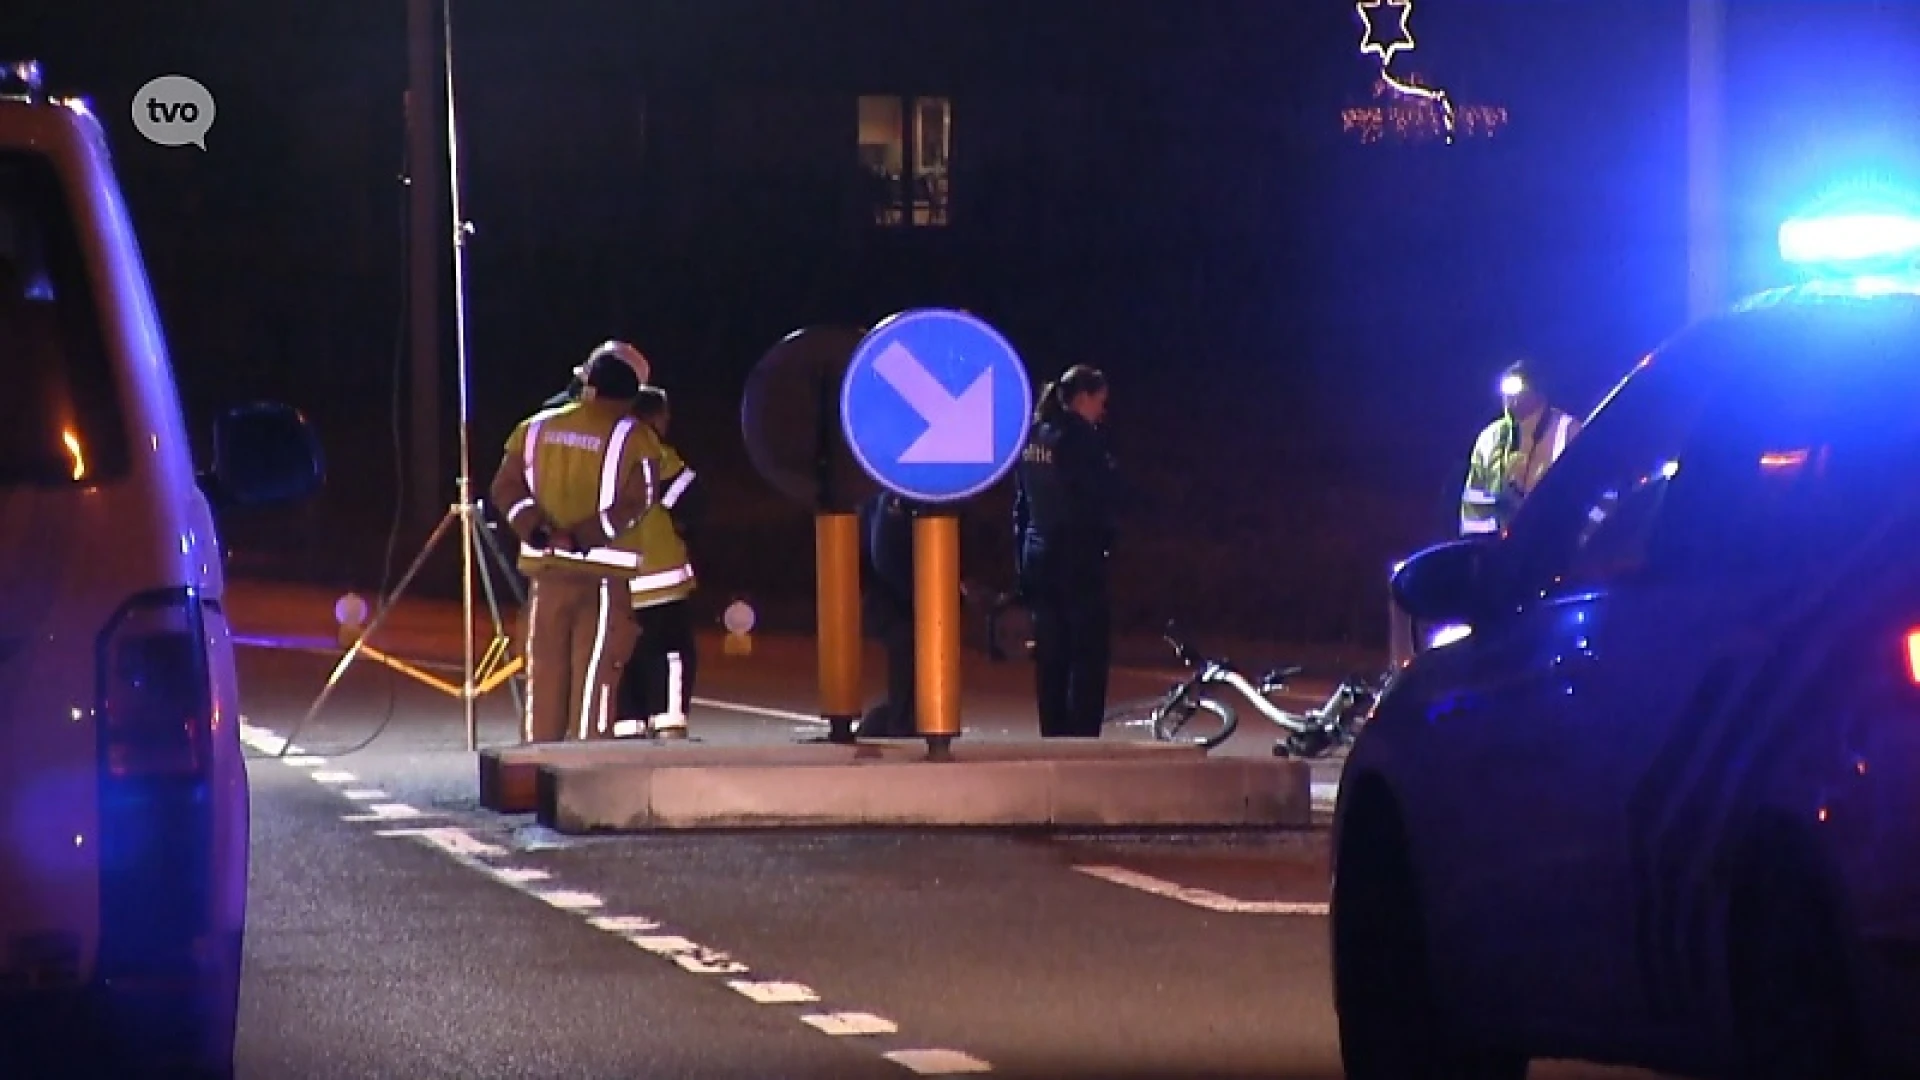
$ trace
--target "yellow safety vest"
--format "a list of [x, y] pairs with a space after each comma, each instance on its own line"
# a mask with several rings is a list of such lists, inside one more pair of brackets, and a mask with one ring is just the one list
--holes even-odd
[[1507, 516], [1531, 492], [1581, 429], [1581, 424], [1568, 414], [1548, 406], [1525, 424], [1506, 413], [1483, 429], [1474, 446], [1461, 502], [1460, 531], [1463, 536], [1499, 533], [1508, 523]]
[[636, 609], [651, 607], [683, 599], [692, 594], [696, 589], [695, 573], [683, 538], [673, 517], [673, 510], [695, 479], [695, 474], [671, 445], [661, 444], [659, 477], [659, 496], [638, 527], [643, 569], [639, 575], [628, 580], [632, 607]]
[[[660, 444], [652, 428], [628, 414], [625, 402], [578, 401], [538, 413], [519, 424], [508, 439], [507, 451], [521, 457], [528, 489], [541, 511], [561, 528], [570, 529], [610, 510], [635, 469], [652, 468], [659, 460]], [[517, 561], [520, 571], [529, 574], [551, 570], [575, 571], [605, 577], [633, 577], [641, 571], [641, 527], [635, 526], [618, 535], [610, 544], [583, 552], [547, 551], [523, 544]]]

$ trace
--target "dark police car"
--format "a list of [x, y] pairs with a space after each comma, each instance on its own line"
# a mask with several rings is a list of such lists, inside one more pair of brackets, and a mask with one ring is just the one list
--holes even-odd
[[1824, 264], [1818, 279], [1755, 297], [1682, 333], [1632, 369], [1499, 538], [1443, 544], [1409, 559], [1393, 580], [1398, 603], [1415, 617], [1472, 628], [1400, 670], [1346, 764], [1336, 816], [1332, 925], [1336, 1002], [1347, 1075], [1355, 1080], [1522, 1077], [1530, 1059], [1573, 1058], [1697, 1075], [1835, 1080], [1920, 1073], [1920, 278], [1885, 269], [1887, 258], [1920, 250], [1920, 217], [1852, 213], [1789, 223], [1780, 236], [1789, 261]]

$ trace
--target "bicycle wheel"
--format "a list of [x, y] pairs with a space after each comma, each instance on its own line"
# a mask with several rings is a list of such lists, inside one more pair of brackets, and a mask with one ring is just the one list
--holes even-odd
[[[1173, 692], [1154, 709], [1151, 718], [1154, 734], [1159, 741], [1192, 743], [1208, 749], [1216, 747], [1231, 737], [1237, 726], [1237, 716], [1230, 706], [1210, 698], [1190, 693], [1183, 688]], [[1204, 713], [1212, 719], [1201, 719]]]

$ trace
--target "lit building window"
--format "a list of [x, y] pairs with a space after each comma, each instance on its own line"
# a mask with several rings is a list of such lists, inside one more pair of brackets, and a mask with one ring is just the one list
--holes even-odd
[[868, 185], [868, 203], [875, 224], [888, 225], [942, 226], [949, 223], [951, 211], [951, 171], [952, 103], [945, 97], [862, 96], [858, 103], [858, 153], [862, 176]]
[[[1395, 142], [1444, 142], [1446, 135], [1442, 106], [1438, 103], [1398, 92], [1381, 79], [1375, 79], [1371, 100], [1368, 104], [1342, 109], [1342, 131], [1362, 143]], [[1492, 138], [1508, 125], [1508, 113], [1506, 107], [1462, 102], [1455, 105], [1455, 139]], [[1408, 80], [1422, 86], [1421, 76], [1413, 74]]]

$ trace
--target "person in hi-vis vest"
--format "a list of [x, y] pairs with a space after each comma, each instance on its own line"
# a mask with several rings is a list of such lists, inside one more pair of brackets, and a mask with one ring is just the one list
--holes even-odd
[[[594, 347], [587, 359], [571, 368], [569, 383], [565, 389], [549, 397], [542, 405], [543, 409], [551, 410], [581, 401], [585, 388], [585, 372], [595, 357], [605, 354], [615, 355], [633, 369], [639, 384], [644, 387], [649, 384], [651, 373], [650, 361], [638, 348], [624, 341], [610, 339]], [[487, 536], [502, 553], [510, 555], [520, 546], [518, 539], [509, 539], [511, 531], [497, 515], [500, 508], [486, 519]]]
[[582, 400], [537, 413], [514, 428], [489, 494], [522, 544], [518, 565], [531, 584], [525, 620], [526, 701], [523, 736], [527, 742], [611, 738], [619, 679], [634, 643], [628, 582], [642, 572], [639, 525], [655, 502], [660, 449], [654, 430], [630, 413], [641, 386], [633, 368], [616, 355], [603, 354], [588, 362]]
[[1522, 363], [1504, 371], [1498, 388], [1503, 406], [1502, 415], [1482, 430], [1474, 445], [1460, 505], [1460, 536], [1495, 535], [1509, 526], [1514, 512], [1582, 428], [1579, 420], [1549, 404]]
[[622, 681], [616, 737], [686, 738], [697, 663], [695, 636], [688, 599], [696, 590], [696, 577], [686, 538], [698, 508], [699, 495], [694, 472], [666, 440], [671, 407], [664, 389], [643, 387], [635, 401], [634, 414], [654, 432], [661, 446], [657, 501], [640, 523], [641, 572], [628, 582], [630, 608], [638, 636], [630, 665]]

